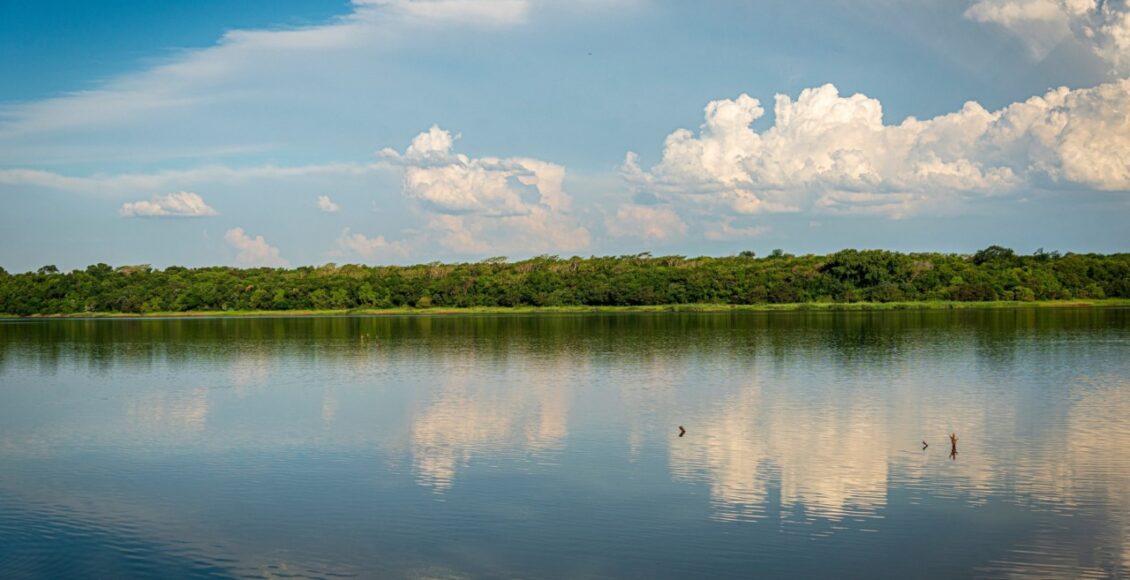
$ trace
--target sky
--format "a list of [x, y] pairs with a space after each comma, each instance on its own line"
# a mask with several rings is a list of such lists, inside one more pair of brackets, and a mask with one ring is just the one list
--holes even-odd
[[1125, 252], [1130, 246], [1130, 0], [793, 0], [789, 2], [620, 0], [205, 0], [189, 3], [0, 0], [0, 266], [14, 273], [52, 264], [66, 270], [94, 264], [293, 266], [333, 263], [399, 264], [542, 255], [729, 255], [741, 252], [827, 253], [848, 247], [967, 253], [994, 244], [1031, 251]]

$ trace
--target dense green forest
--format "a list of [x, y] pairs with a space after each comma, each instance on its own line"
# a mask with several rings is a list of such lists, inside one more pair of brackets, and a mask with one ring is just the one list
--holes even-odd
[[566, 258], [543, 256], [515, 262], [494, 258], [474, 263], [403, 266], [328, 265], [290, 269], [210, 267], [202, 268], [94, 265], [67, 273], [47, 265], [35, 272], [12, 274], [0, 268], [0, 312], [19, 315], [101, 312], [131, 313], [253, 310], [293, 310], [414, 307], [615, 306], [704, 303], [743, 304], [815, 302], [970, 301], [1130, 298], [1130, 254], [1098, 255], [1038, 251], [1032, 255], [1019, 255], [1007, 248], [992, 246], [971, 255], [845, 250], [829, 255], [792, 256], [778, 250], [760, 259], [751, 252], [729, 257], [654, 256], [647, 254], [614, 257]]

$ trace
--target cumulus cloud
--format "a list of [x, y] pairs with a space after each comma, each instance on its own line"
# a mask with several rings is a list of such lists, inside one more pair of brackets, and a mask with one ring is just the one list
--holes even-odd
[[649, 240], [662, 240], [686, 236], [687, 225], [671, 207], [665, 207], [629, 204], [625, 204], [618, 207], [615, 215], [606, 218], [606, 226], [609, 234], [616, 237], [633, 237]]
[[349, 228], [345, 228], [342, 232], [337, 241], [336, 253], [340, 255], [356, 255], [368, 260], [384, 260], [407, 257], [410, 249], [409, 245], [403, 241], [388, 241], [382, 236], [371, 238], [359, 233], [353, 233]]
[[454, 252], [469, 253], [510, 249], [522, 251], [573, 251], [589, 246], [590, 233], [570, 215], [571, 197], [562, 189], [566, 170], [559, 165], [529, 158], [470, 157], [452, 152], [456, 137], [437, 126], [415, 137], [403, 153], [386, 148], [379, 154], [385, 161], [404, 169], [403, 189], [405, 196], [417, 201], [431, 216], [429, 228], [437, 234], [439, 243]]
[[1130, 5], [1124, 0], [977, 0], [965, 12], [965, 17], [978, 22], [999, 25], [1023, 40], [1037, 58], [1041, 58], [1061, 43], [1069, 40], [1081, 43], [1110, 65], [1116, 73], [1124, 75], [1130, 72]]
[[1122, 80], [1087, 89], [1060, 88], [993, 112], [969, 101], [960, 111], [922, 121], [911, 117], [896, 125], [884, 125], [880, 101], [861, 94], [842, 96], [832, 84], [802, 91], [795, 101], [786, 95], [776, 95], [774, 125], [759, 133], [750, 126], [765, 113], [758, 100], [747, 95], [710, 102], [705, 109], [705, 121], [697, 135], [683, 128], [666, 137], [661, 162], [644, 171], [636, 154], [627, 154], [622, 173], [635, 188], [670, 202], [704, 204], [737, 214], [810, 210], [902, 216], [928, 208], [955, 204], [967, 199], [1009, 193], [1023, 187], [1092, 189], [1122, 191], [1130, 188], [1130, 81]]
[[[568, 210], [569, 197], [562, 192], [562, 183], [565, 172], [561, 166], [533, 159], [519, 158], [504, 159], [492, 157], [470, 158], [465, 155], [451, 153], [456, 138], [448, 132], [434, 125], [430, 130], [417, 135], [403, 154], [387, 147], [380, 154], [382, 158], [404, 167], [404, 190], [407, 195], [426, 204], [439, 213], [502, 216], [525, 215], [531, 213], [539, 204], [553, 210]], [[538, 196], [536, 203], [531, 202], [530, 196]]]
[[317, 205], [320, 210], [326, 213], [335, 213], [340, 210], [340, 206], [332, 201], [328, 196], [323, 195], [318, 197]]
[[461, 216], [443, 215], [433, 216], [427, 225], [428, 229], [438, 235], [438, 241], [441, 246], [453, 251], [467, 253], [481, 253], [490, 252], [491, 246], [481, 240], [476, 238], [476, 235]]
[[119, 210], [119, 214], [123, 217], [202, 217], [218, 215], [216, 210], [206, 204], [199, 194], [189, 192], [181, 192], [155, 196], [148, 200], [124, 203]]
[[224, 239], [231, 246], [237, 250], [236, 260], [240, 265], [251, 266], [284, 267], [288, 265], [287, 261], [280, 257], [278, 249], [268, 244], [262, 235], [252, 237], [247, 235], [242, 228], [237, 227], [228, 230], [225, 234]]

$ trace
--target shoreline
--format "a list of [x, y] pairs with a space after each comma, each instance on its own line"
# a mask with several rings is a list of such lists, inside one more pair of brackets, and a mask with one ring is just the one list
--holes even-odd
[[1016, 301], [967, 302], [939, 301], [909, 302], [803, 303], [734, 305], [730, 304], [685, 304], [622, 306], [523, 306], [517, 307], [413, 308], [314, 310], [197, 311], [179, 312], [121, 313], [112, 312], [21, 315], [0, 314], [0, 320], [67, 319], [211, 318], [330, 317], [363, 316], [456, 316], [460, 315], [638, 313], [687, 312], [719, 313], [724, 312], [785, 312], [808, 311], [832, 312], [885, 311], [898, 310], [907, 311], [1069, 308], [1097, 308], [1130, 307], [1130, 299], [1118, 298], [1020, 302]]

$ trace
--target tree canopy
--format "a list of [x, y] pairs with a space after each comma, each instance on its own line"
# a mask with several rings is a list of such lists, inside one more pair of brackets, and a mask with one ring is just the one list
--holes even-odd
[[649, 253], [612, 257], [568, 258], [541, 256], [512, 263], [502, 256], [473, 263], [436, 263], [408, 266], [327, 265], [289, 269], [210, 267], [201, 268], [95, 265], [65, 273], [50, 265], [33, 272], [12, 274], [0, 267], [0, 312], [19, 315], [101, 312], [134, 313], [245, 310], [295, 310], [412, 307], [610, 306], [704, 303], [742, 304], [807, 302], [976, 301], [1130, 297], [1130, 254], [1079, 254], [1038, 251], [1027, 256], [993, 245], [972, 255], [846, 249], [829, 255], [792, 255], [776, 249], [763, 259], [748, 251], [732, 257], [653, 256]]

